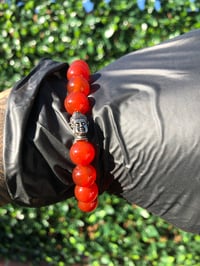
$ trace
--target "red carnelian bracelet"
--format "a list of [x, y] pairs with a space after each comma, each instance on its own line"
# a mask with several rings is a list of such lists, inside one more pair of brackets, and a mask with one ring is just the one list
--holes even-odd
[[88, 97], [90, 90], [90, 70], [88, 65], [85, 61], [81, 60], [75, 60], [69, 67], [66, 73], [68, 81], [67, 86], [68, 95], [65, 99], [64, 104], [66, 110], [71, 116], [70, 121], [70, 125], [73, 131], [75, 139], [73, 144], [70, 149], [70, 158], [72, 162], [76, 165], [72, 172], [72, 177], [75, 184], [75, 188], [74, 193], [77, 200], [79, 209], [85, 212], [93, 211], [97, 207], [98, 203], [97, 196], [98, 198], [98, 188], [96, 182], [96, 170], [91, 164], [95, 157], [95, 149], [93, 145], [88, 141], [87, 137], [88, 127], [88, 123], [86, 114], [90, 111], [90, 103]]

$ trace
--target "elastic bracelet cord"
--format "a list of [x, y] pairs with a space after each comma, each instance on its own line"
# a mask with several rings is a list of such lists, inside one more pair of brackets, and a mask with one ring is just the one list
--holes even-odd
[[68, 81], [67, 85], [67, 89], [68, 93], [65, 99], [64, 104], [66, 111], [71, 115], [70, 122], [70, 126], [73, 132], [74, 136], [74, 142], [70, 149], [70, 157], [71, 161], [75, 164], [75, 166], [72, 172], [72, 178], [75, 185], [74, 194], [78, 202], [79, 209], [85, 212], [91, 212], [97, 207], [98, 203], [98, 187], [96, 183], [96, 170], [92, 164], [95, 157], [95, 149], [92, 143], [89, 142], [87, 138], [88, 128], [89, 123], [86, 115], [91, 111], [91, 108], [88, 96], [90, 93], [90, 70], [88, 65], [85, 61], [81, 60], [75, 60], [69, 67], [66, 74]]

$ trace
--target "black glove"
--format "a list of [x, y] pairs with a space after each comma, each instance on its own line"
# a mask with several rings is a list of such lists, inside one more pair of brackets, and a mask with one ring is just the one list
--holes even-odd
[[[200, 55], [199, 51], [200, 43], [200, 31], [194, 31], [154, 47], [127, 54], [91, 77], [95, 80], [92, 84], [94, 103], [89, 139], [96, 144], [98, 152], [95, 162], [99, 177], [98, 182], [100, 192], [106, 190], [121, 196], [131, 203], [134, 203], [163, 218], [178, 227], [187, 231], [200, 233], [200, 122]], [[11, 94], [7, 111], [5, 135], [5, 167], [7, 184], [13, 200], [21, 204], [32, 206], [41, 206], [63, 200], [73, 195], [73, 183], [71, 177], [71, 173], [73, 166], [69, 159], [69, 148], [74, 140], [68, 124], [69, 116], [64, 110], [63, 103], [66, 94], [65, 83], [66, 85], [65, 72], [68, 65], [44, 59], [27, 77], [16, 85]]]

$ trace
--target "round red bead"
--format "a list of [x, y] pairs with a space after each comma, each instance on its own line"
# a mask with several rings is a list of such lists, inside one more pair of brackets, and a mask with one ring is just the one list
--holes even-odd
[[92, 162], [95, 156], [95, 150], [93, 146], [90, 142], [81, 140], [83, 141], [78, 141], [73, 144], [70, 149], [70, 157], [73, 163], [79, 165], [84, 165], [82, 166], [88, 165]]
[[96, 208], [98, 204], [98, 200], [97, 200], [90, 202], [86, 202], [78, 201], [78, 206], [81, 211], [86, 212], [90, 212], [96, 209]]
[[89, 101], [87, 97], [84, 93], [80, 92], [72, 92], [68, 94], [69, 95], [65, 98], [64, 105], [66, 110], [69, 114], [73, 114], [75, 112], [82, 112], [80, 113], [85, 114], [89, 111], [90, 107]]
[[73, 169], [72, 176], [73, 180], [76, 185], [83, 186], [83, 187], [87, 186], [91, 186], [96, 180], [96, 172], [95, 168], [91, 165], [84, 166], [80, 165], [78, 165]]
[[90, 70], [89, 65], [86, 63], [87, 62], [81, 59], [76, 59], [78, 60], [74, 60], [71, 64], [72, 66], [77, 64], [81, 65], [86, 68], [89, 74], [90, 74]]
[[90, 202], [95, 201], [96, 197], [97, 199], [98, 193], [98, 188], [96, 183], [95, 183], [89, 187], [75, 186], [75, 191], [74, 189], [75, 196], [78, 201], [85, 202]]
[[72, 78], [68, 81], [67, 85], [67, 89], [69, 93], [72, 92], [78, 92], [78, 91], [83, 93], [87, 96], [88, 95], [90, 91], [90, 87], [88, 82], [84, 77], [80, 76], [76, 76]]
[[87, 80], [89, 80], [90, 76], [90, 73], [89, 68], [88, 68], [82, 63], [74, 61], [70, 66], [68, 69], [67, 74], [67, 78], [69, 81], [72, 77], [77, 76], [82, 76]]

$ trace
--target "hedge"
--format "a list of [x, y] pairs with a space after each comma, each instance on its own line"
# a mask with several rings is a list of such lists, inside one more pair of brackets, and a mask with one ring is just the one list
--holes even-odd
[[[70, 62], [78, 57], [87, 60], [94, 72], [128, 52], [156, 44], [167, 39], [200, 27], [200, 16], [199, 12], [200, 4], [195, 1], [171, 0], [161, 2], [161, 7], [159, 11], [155, 9], [153, 0], [146, 1], [145, 10], [139, 10], [136, 0], [112, 0], [108, 3], [100, 0], [94, 1], [94, 8], [90, 13], [86, 13], [80, 0], [15, 1], [11, 0], [7, 3], [0, 3], [0, 90], [12, 87], [14, 83], [27, 74], [37, 63], [42, 57], [50, 57], [56, 60]], [[38, 209], [22, 208], [13, 204], [0, 208], [0, 257], [24, 262], [33, 260], [33, 265], [38, 265], [43, 261], [55, 266], [74, 265], [90, 265], [94, 266], [103, 265], [113, 266], [120, 265], [130, 266], [134, 265], [143, 266], [154, 265], [165, 266], [200, 265], [200, 236], [181, 231], [159, 218], [136, 206], [131, 206], [123, 200], [105, 193], [100, 198], [100, 205], [94, 213], [84, 214], [77, 211], [75, 199]]]

